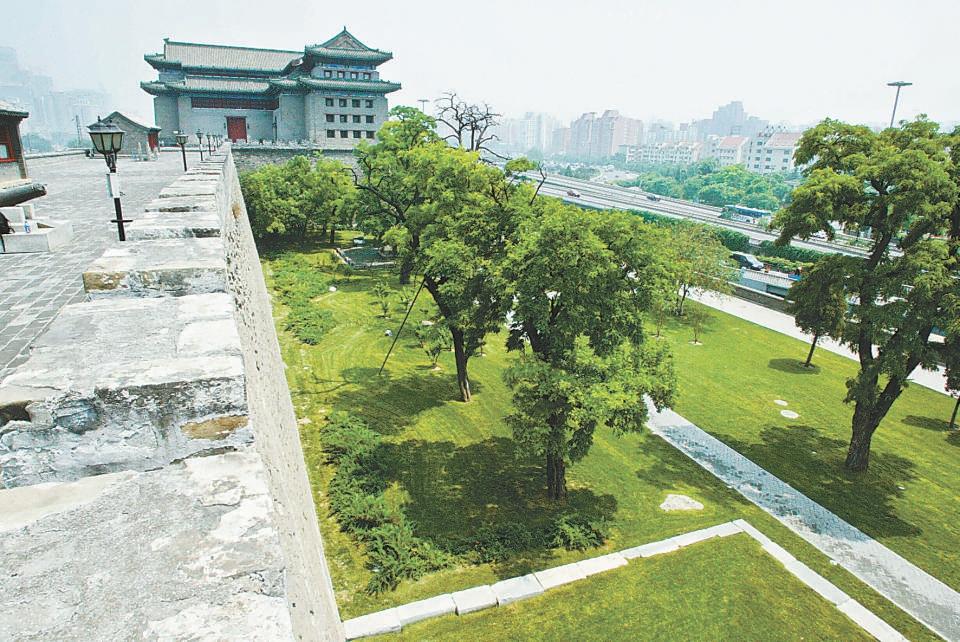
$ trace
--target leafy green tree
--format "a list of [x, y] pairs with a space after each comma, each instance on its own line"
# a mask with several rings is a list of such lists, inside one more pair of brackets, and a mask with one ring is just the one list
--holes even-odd
[[634, 217], [621, 213], [588, 213], [552, 199], [536, 202], [537, 215], [524, 222], [503, 263], [500, 279], [513, 301], [507, 348], [522, 354], [504, 376], [514, 395], [514, 410], [508, 418], [516, 441], [525, 452], [544, 458], [548, 497], [557, 501], [566, 498], [566, 467], [587, 455], [597, 429], [609, 428], [616, 434], [640, 431], [648, 416], [644, 396], [649, 395], [659, 409], [671, 401], [675, 384], [670, 360], [664, 349], [644, 343], [643, 318], [652, 298], [647, 286], [649, 247], [642, 239], [646, 226]]
[[956, 398], [949, 424], [949, 430], [955, 430], [957, 427], [957, 417], [960, 410], [960, 337], [953, 333], [946, 338], [944, 350], [946, 367], [946, 382], [945, 391]]
[[704, 305], [696, 305], [688, 310], [687, 319], [690, 325], [692, 332], [692, 343], [699, 346], [702, 342], [700, 340], [703, 328], [709, 315]]
[[381, 310], [382, 316], [386, 318], [389, 316], [390, 304], [390, 300], [392, 292], [388, 285], [383, 281], [377, 281], [374, 285], [371, 290]]
[[491, 277], [522, 212], [534, 198], [531, 186], [511, 183], [500, 169], [480, 162], [478, 153], [448, 146], [435, 133], [433, 120], [414, 108], [398, 107], [391, 111], [393, 118], [382, 126], [376, 145], [361, 145], [356, 152], [361, 173], [355, 178], [361, 197], [364, 219], [386, 228], [384, 239], [398, 251], [402, 284], [408, 282], [413, 271], [419, 272], [452, 337], [461, 400], [469, 402], [471, 395], [467, 365], [488, 333], [499, 331], [510, 302], [502, 291], [496, 288]]
[[729, 250], [723, 245], [714, 229], [704, 225], [681, 223], [670, 228], [671, 232], [670, 244], [662, 250], [667, 255], [675, 277], [675, 312], [677, 316], [683, 316], [685, 302], [690, 292], [701, 293], [708, 290], [723, 294], [729, 293], [732, 289], [730, 282], [736, 278], [736, 271], [729, 260]]
[[812, 358], [819, 339], [824, 336], [836, 336], [840, 335], [847, 314], [847, 303], [843, 286], [843, 266], [845, 260], [830, 256], [817, 263], [806, 273], [802, 279], [791, 287], [790, 295], [793, 299], [790, 310], [794, 317], [796, 325], [805, 332], [814, 335], [804, 366], [811, 367]]
[[436, 370], [439, 357], [443, 352], [451, 349], [450, 334], [440, 321], [434, 320], [417, 328], [416, 333], [419, 344], [431, 360], [431, 364]]
[[[855, 302], [849, 318], [834, 335], [857, 352], [860, 372], [847, 382], [846, 401], [854, 404], [851, 439], [844, 466], [851, 471], [867, 470], [872, 436], [918, 366], [934, 368], [940, 352], [930, 339], [934, 328], [950, 326], [950, 303], [958, 297], [958, 248], [960, 244], [960, 212], [957, 201], [957, 162], [960, 158], [960, 136], [939, 136], [937, 125], [923, 118], [881, 132], [828, 119], [804, 133], [796, 154], [797, 163], [808, 164], [804, 182], [793, 192], [791, 204], [779, 212], [774, 222], [782, 230], [777, 243], [785, 244], [796, 235], [805, 238], [820, 230], [833, 238], [835, 220], [850, 230], [871, 230], [867, 258], [843, 257], [834, 259], [834, 287], [843, 291], [845, 299]], [[806, 297], [797, 297], [797, 306], [807, 305]], [[899, 251], [892, 243], [899, 237]]]
[[640, 185], [645, 191], [664, 196], [677, 198], [682, 195], [680, 183], [675, 178], [652, 173], [647, 173], [642, 176]]

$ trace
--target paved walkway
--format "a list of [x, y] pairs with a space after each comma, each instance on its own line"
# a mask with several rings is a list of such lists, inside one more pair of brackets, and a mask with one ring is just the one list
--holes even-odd
[[[792, 316], [762, 306], [736, 297], [708, 292], [701, 295], [691, 294], [690, 297], [708, 306], [808, 343], [812, 340], [812, 335], [804, 333], [797, 328]], [[941, 393], [945, 393], [945, 374], [942, 367], [934, 371], [917, 368], [909, 379], [913, 382]], [[818, 343], [818, 350], [824, 349], [856, 361], [858, 356], [849, 348], [830, 338], [823, 338]], [[803, 358], [806, 354], [797, 356]]]
[[960, 641], [960, 594], [873, 539], [671, 410], [660, 413], [651, 407], [651, 430], [807, 541], [898, 606], [947, 640]]
[[[44, 330], [64, 305], [83, 300], [81, 273], [108, 245], [116, 240], [116, 225], [109, 222], [114, 216], [113, 202], [106, 194], [105, 176], [107, 168], [102, 159], [90, 159], [80, 156], [65, 156], [27, 161], [31, 178], [47, 185], [48, 195], [32, 201], [37, 216], [71, 221], [75, 235], [69, 245], [51, 253], [25, 254], [0, 254], [0, 381], [27, 357], [29, 346]], [[182, 170], [180, 154], [162, 153], [158, 162], [136, 162], [125, 158], [119, 161], [125, 218], [132, 219]]]

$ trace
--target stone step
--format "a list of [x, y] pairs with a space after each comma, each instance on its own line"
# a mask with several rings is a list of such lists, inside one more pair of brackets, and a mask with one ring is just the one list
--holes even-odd
[[[177, 238], [166, 240], [127, 241], [108, 248], [99, 259], [95, 260], [83, 274], [84, 289], [91, 298], [110, 296], [178, 296], [227, 291], [227, 272], [224, 243], [220, 238]], [[219, 219], [215, 222], [205, 215], [206, 225], [219, 233]]]
[[158, 198], [149, 202], [145, 208], [145, 212], [179, 212], [212, 211], [216, 210], [217, 206], [216, 199], [212, 196], [175, 196], [167, 198]]
[[0, 384], [0, 486], [12, 487], [50, 481], [69, 481], [93, 474], [126, 469], [147, 470], [199, 452], [250, 442], [240, 342], [233, 316], [232, 297], [226, 293], [175, 297], [105, 299], [66, 306], [33, 347], [30, 357]]
[[180, 212], [174, 213], [162, 212], [147, 212], [141, 215], [126, 227], [126, 236], [129, 241], [183, 238], [204, 238], [217, 237], [221, 235], [221, 222], [217, 213], [210, 211], [203, 212]]
[[160, 199], [180, 197], [197, 196], [216, 196], [217, 187], [217, 183], [211, 182], [188, 181], [183, 183], [176, 182], [169, 186], [162, 189], [159, 194]]

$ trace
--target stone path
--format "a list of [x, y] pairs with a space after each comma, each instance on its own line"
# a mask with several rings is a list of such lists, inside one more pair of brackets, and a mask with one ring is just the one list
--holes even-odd
[[[749, 301], [730, 296], [709, 292], [702, 294], [690, 294], [691, 298], [705, 305], [805, 342], [810, 343], [812, 336], [803, 332], [796, 327], [793, 317], [787, 314], [770, 309]], [[924, 370], [918, 367], [910, 377], [910, 381], [941, 393], [945, 391], [945, 374], [942, 366], [936, 370]], [[856, 361], [858, 357], [850, 348], [830, 338], [819, 339], [817, 350], [823, 349]], [[797, 354], [798, 361], [806, 357], [806, 352]]]
[[577, 581], [627, 565], [629, 561], [673, 552], [696, 543], [743, 533], [757, 541], [764, 551], [782, 563], [788, 571], [881, 642], [906, 642], [906, 638], [877, 616], [800, 561], [744, 520], [740, 519], [654, 542], [521, 576], [503, 580], [492, 585], [479, 586], [410, 603], [354, 618], [343, 622], [347, 640], [398, 632], [405, 626], [426, 619], [454, 613], [461, 615], [539, 596], [550, 589]]
[[[114, 216], [113, 204], [106, 194], [105, 179], [107, 168], [102, 159], [89, 159], [78, 155], [30, 160], [28, 164], [31, 177], [47, 185], [48, 195], [33, 201], [37, 216], [70, 221], [75, 234], [69, 245], [51, 253], [23, 254], [0, 254], [0, 381], [27, 358], [29, 346], [46, 328], [63, 305], [84, 300], [81, 272], [116, 238], [116, 225], [109, 222]], [[163, 153], [158, 162], [136, 162], [125, 158], [119, 161], [125, 218], [134, 219], [157, 193], [183, 171], [179, 154]]]
[[673, 411], [657, 412], [651, 408], [650, 429], [711, 473], [782, 523], [854, 575], [945, 639], [955, 641], [960, 640], [960, 597], [959, 593], [862, 532]]

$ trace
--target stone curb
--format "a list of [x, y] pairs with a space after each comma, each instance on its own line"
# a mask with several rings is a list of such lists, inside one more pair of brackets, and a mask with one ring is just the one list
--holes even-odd
[[658, 541], [501, 581], [419, 601], [358, 617], [344, 622], [346, 637], [350, 640], [393, 632], [399, 632], [404, 625], [436, 616], [453, 613], [461, 615], [541, 595], [547, 590], [627, 565], [629, 559], [644, 558], [674, 551], [699, 542], [743, 532], [754, 540], [770, 555], [782, 563], [787, 570], [809, 588], [833, 604], [856, 624], [882, 642], [906, 642], [906, 638], [884, 621], [796, 558], [742, 518], [732, 521], [682, 534]]

